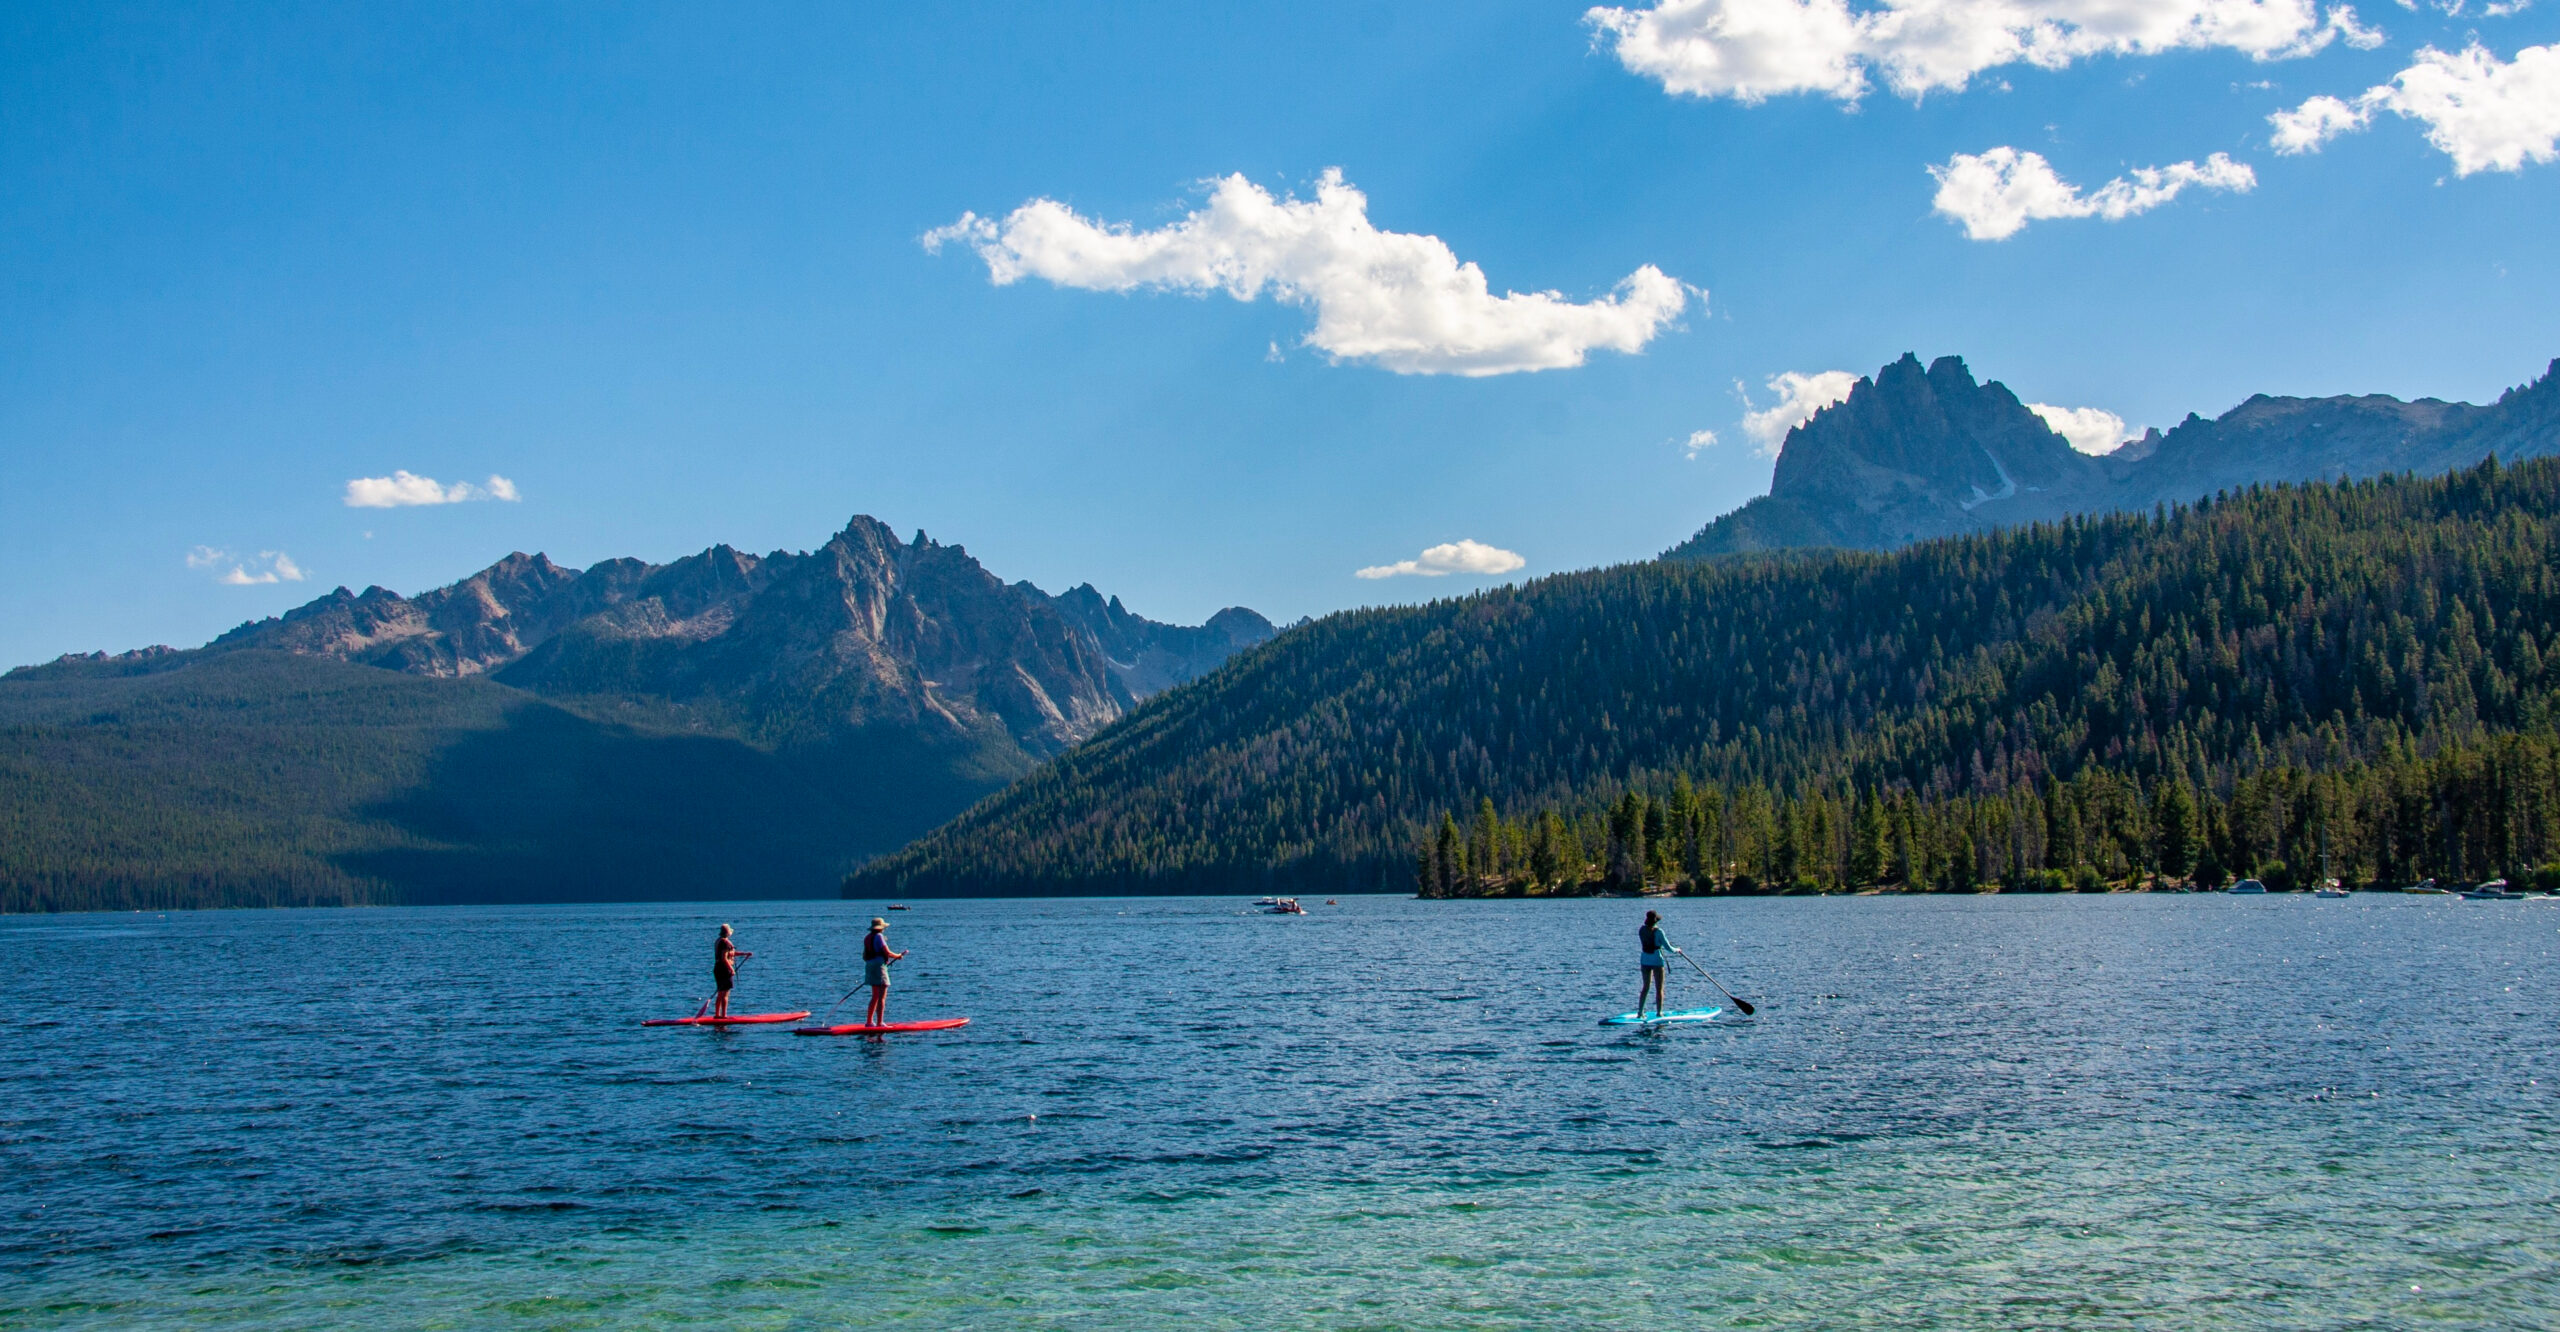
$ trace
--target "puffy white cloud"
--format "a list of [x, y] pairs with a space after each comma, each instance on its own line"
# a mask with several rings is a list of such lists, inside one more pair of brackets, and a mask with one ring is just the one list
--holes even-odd
[[1686, 452], [1693, 457], [1704, 450], [1718, 443], [1719, 439], [1716, 431], [1709, 429], [1703, 429], [1691, 433], [1685, 442]]
[[1777, 395], [1777, 402], [1769, 408], [1753, 411], [1747, 391], [1742, 394], [1746, 412], [1740, 425], [1745, 436], [1754, 442], [1754, 452], [1764, 457], [1777, 455], [1787, 435], [1824, 408], [1846, 399], [1860, 378], [1850, 371], [1837, 370], [1813, 373], [1783, 372], [1766, 380], [1766, 390]]
[[1482, 575], [1501, 575], [1524, 567], [1525, 559], [1519, 554], [1470, 539], [1426, 548], [1417, 558], [1358, 569], [1354, 576], [1372, 580], [1400, 576], [1440, 577], [1455, 573]]
[[397, 469], [390, 477], [357, 478], [347, 481], [342, 502], [349, 507], [382, 508], [434, 505], [487, 500], [518, 502], [521, 496], [514, 482], [502, 476], [491, 474], [484, 486], [461, 481], [446, 487], [435, 480]]
[[2333, 96], [2319, 95], [2308, 99], [2296, 108], [2276, 112], [2268, 118], [2274, 129], [2272, 144], [2278, 153], [2287, 155], [2316, 151], [2327, 141], [2342, 134], [2363, 128], [2369, 123], [2371, 112], [2368, 107], [2354, 105]]
[[2203, 164], [2188, 161], [2157, 168], [2138, 168], [2088, 193], [2062, 180], [2042, 155], [2002, 145], [1978, 155], [1957, 153], [1945, 164], [1927, 168], [1940, 185], [1932, 201], [1936, 211], [1964, 225], [1969, 239], [2000, 240], [2015, 234], [2033, 219], [2098, 217], [2117, 221], [2167, 203], [2190, 186], [2247, 193], [2257, 182], [2252, 168], [2221, 153], [2212, 154]]
[[184, 556], [187, 567], [197, 569], [216, 569], [228, 566], [215, 580], [225, 585], [244, 586], [304, 581], [306, 575], [285, 552], [271, 550], [261, 551], [252, 556], [235, 556], [232, 552], [199, 544]]
[[1786, 92], [1821, 92], [1848, 102], [1867, 89], [1865, 70], [1873, 17], [1854, 15], [1842, 0], [1661, 0], [1651, 9], [1592, 8], [1585, 16], [1600, 40], [1613, 42], [1615, 54], [1628, 70], [1661, 83], [1671, 93], [1700, 97], [1729, 96], [1749, 104]]
[[2549, 163], [2560, 154], [2560, 44], [2523, 48], [2512, 62], [2503, 62], [2476, 42], [2458, 54], [2422, 47], [2411, 64], [2389, 83], [2372, 87], [2351, 102], [2324, 94], [2270, 116], [2274, 145], [2280, 153], [2312, 152], [2339, 135], [2366, 128], [2375, 112], [2384, 110], [2425, 124], [2427, 141], [2452, 158], [2457, 176], [2488, 170], [2517, 172], [2527, 163]]
[[2099, 455], [2111, 452], [2127, 441], [2127, 428], [2123, 418], [2114, 413], [2094, 407], [2073, 408], [2041, 403], [2027, 403], [2028, 409], [2044, 420], [2048, 427], [2068, 441], [2074, 449], [2084, 454]]
[[1303, 342], [1338, 358], [1367, 361], [1397, 372], [1478, 376], [1579, 366], [1593, 349], [1637, 352], [1684, 310], [1690, 289], [1650, 264], [1637, 268], [1607, 297], [1576, 303], [1553, 291], [1493, 295], [1479, 266], [1463, 262], [1436, 236], [1380, 231], [1368, 220], [1366, 196], [1328, 168], [1312, 200], [1278, 199], [1238, 174], [1212, 182], [1206, 204], [1179, 221], [1147, 232], [1088, 220], [1056, 200], [1034, 199], [997, 221], [970, 214], [921, 238], [930, 251], [952, 242], [964, 243], [983, 260], [997, 286], [1036, 276], [1059, 286], [1108, 291], [1155, 288], [1253, 301], [1267, 290], [1279, 301], [1313, 309], [1316, 323]]
[[1593, 7], [1585, 19], [1628, 69], [1678, 94], [1758, 102], [1772, 96], [1806, 91], [1853, 102], [1867, 90], [1869, 70], [1877, 71], [1896, 92], [1915, 98], [1935, 89], [1962, 90], [1977, 73], [2018, 62], [2056, 69], [2097, 54], [2146, 55], [2181, 49], [2228, 48], [2262, 61], [2308, 54], [2341, 37], [2358, 47], [2378, 44], [2382, 35], [2360, 25], [2349, 6], [2320, 11], [2313, 0], [1892, 0], [1855, 10], [1844, 0], [1657, 0], [1647, 7]]

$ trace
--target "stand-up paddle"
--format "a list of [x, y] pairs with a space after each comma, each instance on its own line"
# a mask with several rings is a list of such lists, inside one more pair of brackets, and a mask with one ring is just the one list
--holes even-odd
[[[885, 1003], [889, 987], [888, 966], [907, 954], [889, 947], [886, 940], [887, 921], [875, 916], [863, 946], [866, 980], [838, 1001], [818, 1025], [795, 1028], [794, 1034], [806, 1036], [871, 1036], [956, 1029], [969, 1023], [966, 1017], [892, 1023], [885, 1019]], [[871, 1003], [863, 1022], [828, 1025], [828, 1021], [843, 1004], [866, 988], [872, 991]]]
[[[711, 1002], [704, 999], [699, 1006], [695, 1015], [685, 1018], [644, 1020], [641, 1025], [648, 1027], [673, 1026], [694, 1026], [717, 1027], [770, 1024], [802, 1020], [809, 1016], [808, 1009], [764, 1014], [710, 1016], [706, 1014]], [[743, 968], [742, 960], [734, 965]]]
[[855, 994], [860, 992], [869, 986], [865, 985], [860, 985], [849, 991], [832, 1006], [820, 1020], [822, 1025], [831, 1020], [835, 1012]]
[[[771, 1024], [803, 1020], [809, 1016], [808, 1010], [746, 1015], [721, 1014], [707, 1015], [714, 999], [700, 1001], [695, 1015], [685, 1018], [643, 1020], [644, 1027], [678, 1026], [720, 1027]], [[751, 955], [740, 953], [729, 963], [727, 977], [731, 982]], [[722, 939], [725, 944], [728, 937], [728, 927], [723, 925]]]
[[1713, 986], [1729, 1000], [1742, 1015], [1749, 1016], [1755, 1012], [1754, 1006], [1748, 1002], [1735, 996], [1678, 947], [1673, 946], [1671, 950], [1674, 954], [1679, 955]]

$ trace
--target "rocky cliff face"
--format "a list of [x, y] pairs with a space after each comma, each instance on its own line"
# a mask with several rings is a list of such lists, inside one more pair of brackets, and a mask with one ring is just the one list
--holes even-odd
[[1088, 737], [1147, 695], [1202, 673], [1275, 632], [1261, 615], [1231, 607], [1197, 628], [1148, 622], [1085, 585], [1054, 599], [1027, 583], [1004, 584], [961, 549], [918, 535], [906, 543], [874, 518], [858, 517], [816, 552], [753, 555], [722, 545], [660, 567], [624, 558], [578, 571], [520, 552], [454, 585], [406, 598], [377, 587], [356, 595], [343, 588], [279, 618], [245, 625], [208, 645], [212, 652], [264, 647], [434, 677], [488, 675], [503, 683], [554, 696], [642, 696], [693, 709], [765, 743], [816, 741], [883, 728], [933, 739], [991, 740], [1040, 758]]
[[1696, 558], [1755, 550], [1824, 546], [1878, 549], [2080, 513], [2110, 512], [2185, 502], [2253, 484], [2412, 472], [2429, 475], [2474, 464], [2493, 453], [2508, 461], [2560, 453], [2560, 360], [2539, 380], [2487, 406], [2373, 396], [2308, 399], [2255, 396], [2213, 421], [2193, 415], [2166, 433], [2157, 430], [2103, 458], [2080, 455], [1998, 382], [1977, 383], [1961, 359], [1944, 357], [1925, 368], [1908, 354], [1790, 433], [1781, 450], [1770, 490], [1666, 553], [1668, 558]]

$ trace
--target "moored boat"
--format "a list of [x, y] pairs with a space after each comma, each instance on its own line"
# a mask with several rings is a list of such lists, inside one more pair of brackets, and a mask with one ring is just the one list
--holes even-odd
[[2268, 890], [2262, 882], [2253, 878], [2243, 878], [2225, 890], [2229, 895], [2264, 895]]

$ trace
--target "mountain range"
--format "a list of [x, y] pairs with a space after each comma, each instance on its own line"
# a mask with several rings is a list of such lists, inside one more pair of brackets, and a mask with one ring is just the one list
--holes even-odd
[[720, 546], [661, 566], [623, 558], [580, 570], [520, 552], [452, 585], [407, 598], [382, 588], [338, 589], [282, 616], [242, 625], [201, 648], [68, 657], [0, 678], [0, 808], [21, 835], [0, 846], [0, 906], [288, 901], [554, 900], [603, 897], [788, 896], [825, 892], [850, 865], [906, 841], [1122, 717], [1146, 697], [1201, 674], [1276, 632], [1258, 613], [1229, 607], [1197, 627], [1151, 622], [1086, 584], [1059, 595], [995, 578], [965, 551], [858, 516], [818, 550], [755, 555]]
[[1674, 560], [1813, 546], [1887, 551], [1920, 540], [1976, 533], [2069, 515], [2148, 510], [2259, 484], [2372, 477], [2388, 473], [2440, 474], [2497, 456], [2508, 463], [2560, 453], [2560, 359], [2539, 379], [2486, 406], [2376, 395], [2299, 398], [2256, 395], [2212, 421], [2193, 414], [2167, 432], [2155, 429], [2105, 455], [2080, 454], [2002, 383], [1977, 381], [1961, 358], [1944, 356], [1926, 366], [1907, 353], [1789, 432], [1782, 444], [1768, 493], [1717, 519], [1665, 555]]
[[208, 644], [206, 653], [268, 648], [432, 677], [479, 676], [548, 696], [644, 697], [664, 701], [764, 743], [819, 741], [882, 725], [985, 746], [997, 766], [1018, 769], [1084, 739], [1148, 695], [1189, 679], [1276, 632], [1260, 614], [1231, 606], [1196, 628], [1147, 621], [1085, 584], [1053, 598], [1027, 582], [1004, 584], [958, 546], [941, 545], [920, 532], [907, 544], [877, 520], [859, 515], [816, 552], [753, 555], [722, 544], [663, 566], [616, 558], [580, 572], [519, 551], [463, 581], [407, 598], [375, 586], [358, 595], [342, 588], [277, 618], [246, 624]]
[[0, 675], [0, 909], [791, 896], [820, 893], [1179, 891], [1256, 881], [1342, 889], [1408, 886], [1413, 838], [1443, 812], [1577, 810], [1671, 776], [1799, 790], [1856, 784], [1939, 795], [1991, 791], [2073, 770], [2189, 775], [2202, 789], [2273, 762], [2321, 763], [2551, 723], [2553, 465], [2472, 466], [2560, 452], [2560, 369], [2485, 406], [2381, 397], [2259, 398], [2093, 457], [2077, 453], [2002, 384], [1978, 382], [1960, 359], [1902, 357], [1786, 437], [1770, 492], [1661, 558], [1421, 606], [1349, 611], [1286, 632], [1238, 607], [1191, 627], [1150, 622], [1087, 585], [1057, 595], [995, 577], [965, 551], [858, 516], [816, 551], [754, 555], [722, 545], [664, 565], [612, 559], [582, 570], [519, 552], [455, 584], [414, 595], [342, 589], [194, 648], [76, 656]]

